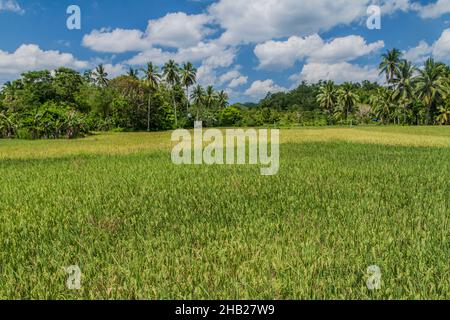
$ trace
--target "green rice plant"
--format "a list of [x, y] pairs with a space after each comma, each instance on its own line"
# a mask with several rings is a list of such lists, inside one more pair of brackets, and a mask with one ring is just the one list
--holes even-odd
[[[107, 134], [74, 141], [0, 141], [0, 299], [11, 299], [449, 299], [449, 283], [450, 145], [449, 128], [399, 128], [319, 129], [283, 130], [279, 174], [275, 176], [260, 176], [259, 166], [174, 166], [170, 159], [170, 134]], [[68, 290], [65, 267], [78, 264], [82, 273], [81, 290]], [[372, 264], [381, 268], [381, 289], [371, 291], [366, 286], [366, 270]]]

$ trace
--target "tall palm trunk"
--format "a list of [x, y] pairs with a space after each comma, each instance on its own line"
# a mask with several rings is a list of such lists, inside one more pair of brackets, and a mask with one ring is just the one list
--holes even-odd
[[173, 90], [173, 87], [172, 89], [172, 97], [174, 108], [175, 122], [175, 126], [178, 127], [177, 112], [177, 108], [175, 98], [175, 94]]
[[187, 98], [186, 107], [186, 115], [188, 114], [189, 106], [189, 86], [186, 86], [186, 100]]
[[151, 91], [149, 91], [148, 102], [147, 119], [147, 131], [150, 132], [150, 125], [151, 109]]
[[407, 121], [406, 110], [407, 106], [405, 106], [407, 105], [403, 106], [403, 125], [406, 125]]
[[430, 123], [431, 117], [432, 101], [430, 98], [430, 102], [427, 107], [426, 123], [426, 125], [429, 125]]

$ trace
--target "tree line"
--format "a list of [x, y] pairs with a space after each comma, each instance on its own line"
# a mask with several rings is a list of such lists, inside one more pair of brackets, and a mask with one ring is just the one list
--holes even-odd
[[398, 49], [393, 49], [382, 55], [382, 60], [379, 66], [380, 75], [386, 80], [384, 85], [367, 81], [359, 83], [344, 83], [338, 86], [332, 81], [322, 81], [317, 84], [310, 85], [304, 82], [296, 89], [287, 93], [270, 94], [260, 102], [259, 107], [269, 110], [276, 115], [275, 119], [284, 119], [288, 114], [292, 123], [297, 117], [297, 124], [304, 125], [373, 124], [420, 125], [450, 125], [450, 66], [430, 58], [421, 67], [416, 67], [410, 62], [402, 58], [402, 54]]
[[23, 73], [19, 79], [5, 83], [0, 92], [0, 138], [24, 138], [28, 139], [49, 138], [75, 138], [93, 131], [105, 131], [109, 130], [124, 131], [148, 131], [167, 130], [179, 127], [192, 127], [195, 120], [204, 120], [210, 125], [220, 125], [223, 111], [228, 107], [228, 95], [223, 91], [217, 92], [213, 86], [203, 87], [197, 84], [197, 71], [191, 63], [186, 63], [181, 66], [171, 59], [161, 69], [149, 62], [143, 70], [130, 68], [127, 74], [111, 79], [102, 64], [81, 74], [74, 70], [62, 67], [53, 71], [43, 70]]
[[102, 64], [81, 74], [74, 70], [66, 68], [26, 72], [19, 79], [5, 83], [0, 92], [0, 138], [74, 138], [95, 131], [153, 131], [193, 127], [194, 120], [202, 120], [205, 126], [302, 126], [364, 124], [431, 125], [450, 125], [450, 69], [448, 65], [429, 59], [419, 68], [403, 58], [401, 52], [394, 48], [383, 55], [378, 69], [385, 80], [384, 86], [374, 82], [346, 83], [338, 85], [331, 81], [324, 81], [314, 84], [303, 82], [291, 92], [270, 93], [258, 103], [250, 103], [229, 105], [227, 92], [216, 91], [213, 86], [203, 87], [197, 83], [197, 69], [190, 63], [185, 63], [181, 66], [171, 59], [160, 69], [150, 61], [143, 69], [130, 68], [127, 74], [110, 79]]

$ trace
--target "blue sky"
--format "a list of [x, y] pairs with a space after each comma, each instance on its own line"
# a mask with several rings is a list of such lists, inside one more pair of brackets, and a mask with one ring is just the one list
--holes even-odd
[[[407, 58], [420, 65], [429, 56], [448, 63], [450, 59], [450, 0], [419, 1], [415, 0], [184, 0], [99, 0], [95, 1], [31, 0], [0, 0], [0, 83], [16, 78], [25, 70], [46, 68], [51, 69], [62, 65], [80, 70], [88, 69], [104, 62], [111, 77], [127, 71], [130, 66], [139, 67], [149, 60], [159, 65], [172, 57], [179, 62], [192, 61], [198, 69], [199, 82], [204, 85], [211, 84], [228, 91], [233, 101], [257, 101], [269, 91], [274, 92], [291, 89], [301, 81], [315, 82], [320, 79], [330, 79], [339, 83], [344, 81], [379, 80], [376, 68], [381, 53], [393, 47], [401, 49]], [[74, 4], [81, 8], [81, 30], [70, 30], [66, 27], [67, 7]], [[366, 25], [367, 9], [371, 5], [378, 5], [381, 10], [381, 30], [369, 30]]]

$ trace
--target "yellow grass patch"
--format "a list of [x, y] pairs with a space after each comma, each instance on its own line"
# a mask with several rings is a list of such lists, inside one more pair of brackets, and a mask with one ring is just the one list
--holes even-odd
[[[157, 150], [170, 150], [173, 145], [170, 139], [172, 132], [161, 132], [157, 133], [103, 133], [76, 140], [41, 140], [35, 141], [13, 140], [0, 140], [0, 159], [16, 159], [49, 158], [88, 154], [111, 155], [129, 154]], [[280, 138], [282, 143], [293, 143], [324, 142], [340, 141], [367, 144], [376, 144], [398, 146], [436, 147], [450, 147], [450, 127], [368, 127], [334, 128], [316, 128], [282, 129]]]

